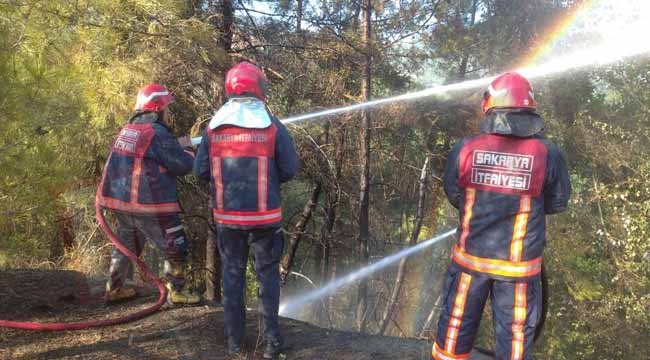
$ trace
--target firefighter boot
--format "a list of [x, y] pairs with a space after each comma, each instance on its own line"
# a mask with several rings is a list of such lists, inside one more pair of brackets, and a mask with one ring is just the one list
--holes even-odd
[[137, 293], [135, 289], [131, 287], [123, 287], [111, 288], [110, 284], [107, 284], [105, 298], [107, 303], [112, 303], [129, 300], [136, 297]]
[[201, 297], [186, 290], [182, 290], [184, 282], [184, 277], [183, 264], [181, 263], [170, 261], [165, 261], [165, 274], [167, 279], [166, 286], [168, 291], [167, 298], [168, 303], [173, 305], [192, 304], [196, 304], [201, 301]]
[[231, 338], [228, 338], [227, 345], [227, 355], [230, 357], [235, 357], [240, 356], [242, 352], [240, 342], [235, 340]]
[[176, 305], [181, 305], [185, 304], [190, 305], [199, 303], [201, 300], [200, 296], [192, 293], [186, 290], [177, 290], [174, 285], [167, 281], [166, 286], [168, 291], [167, 296], [167, 300], [169, 304]]
[[131, 265], [129, 260], [121, 252], [114, 251], [109, 270], [109, 279], [106, 284], [105, 299], [106, 303], [112, 303], [132, 299], [137, 295], [136, 290], [132, 287], [125, 286], [126, 278]]
[[272, 340], [267, 340], [263, 356], [264, 359], [276, 359], [282, 351], [283, 349], [283, 343], [281, 340], [277, 339], [270, 339]]

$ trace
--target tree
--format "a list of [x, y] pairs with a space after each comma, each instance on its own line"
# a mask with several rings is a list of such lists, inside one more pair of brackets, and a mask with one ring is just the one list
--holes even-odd
[[[397, 302], [401, 292], [405, 275], [406, 267], [408, 258], [404, 257], [400, 261], [394, 286], [389, 300], [382, 317], [379, 334], [383, 336], [392, 318], [395, 306]], [[430, 158], [427, 156], [424, 162], [419, 180], [420, 184], [418, 194], [417, 213], [416, 211], [415, 221], [408, 245], [412, 246], [416, 244], [419, 237], [422, 226], [423, 218], [424, 203], [426, 191], [427, 177], [427, 170]]]
[[[368, 262], [369, 254], [368, 243], [370, 235], [369, 226], [369, 204], [370, 182], [370, 136], [371, 118], [369, 110], [361, 110], [361, 118], [360, 137], [361, 139], [359, 160], [361, 169], [360, 176], [359, 209], [358, 221], [359, 225], [358, 249], [359, 255], [359, 264], [363, 265]], [[365, 51], [365, 58], [361, 90], [361, 98], [364, 102], [370, 100], [372, 92], [372, 58], [373, 60], [371, 39], [372, 31], [372, 4], [371, 0], [363, 0], [362, 11], [363, 16], [362, 45]], [[362, 279], [359, 284], [356, 319], [358, 330], [363, 332], [365, 330], [367, 303], [367, 289], [368, 285], [366, 280]]]
[[[223, 74], [236, 60], [257, 62], [271, 80], [267, 105], [279, 118], [419, 90], [432, 84], [480, 78], [534, 61], [530, 54], [540, 46], [554, 24], [582, 2], [550, 0], [367, 1], [268, 1], [269, 13], [245, 1], [187, 0], [79, 1], [75, 2], [22, 0], [0, 3], [0, 158], [0, 213], [0, 266], [58, 266], [104, 273], [105, 268], [96, 260], [106, 256], [104, 238], [93, 232], [92, 197], [112, 138], [131, 112], [134, 94], [142, 83], [159, 80], [175, 93], [172, 126], [177, 135], [200, 130], [223, 99]], [[572, 171], [574, 194], [568, 213], [548, 219], [548, 247], [544, 258], [550, 277], [551, 313], [536, 354], [538, 358], [577, 359], [636, 358], [649, 344], [648, 294], [650, 290], [648, 181], [650, 70], [646, 57], [533, 81], [540, 114], [545, 118], [545, 134], [565, 151]], [[296, 241], [288, 250], [292, 267], [320, 285], [437, 232], [457, 225], [456, 214], [443, 200], [438, 176], [451, 143], [479, 131], [481, 88], [463, 92], [388, 105], [290, 126], [303, 164], [297, 180], [283, 186], [284, 229]], [[303, 319], [347, 330], [359, 329], [399, 336], [432, 336], [440, 302], [441, 277], [449, 257], [450, 240], [387, 269], [324, 299], [324, 312], [305, 312]], [[189, 177], [180, 180], [185, 229], [192, 240], [192, 267], [196, 274], [207, 265], [214, 276], [198, 277], [194, 287], [210, 292], [219, 268], [210, 259], [209, 199], [205, 188]], [[594, 37], [578, 31], [559, 43], [568, 50]], [[421, 174], [428, 157], [430, 181], [422, 193]], [[301, 281], [287, 281], [283, 292], [303, 291]], [[484, 343], [490, 332], [490, 322], [484, 322], [478, 342]], [[78, 250], [93, 260], [81, 261], [71, 254]]]

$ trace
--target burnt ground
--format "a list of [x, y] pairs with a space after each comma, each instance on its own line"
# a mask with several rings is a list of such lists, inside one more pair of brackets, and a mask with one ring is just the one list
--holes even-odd
[[[122, 325], [78, 331], [54, 332], [37, 332], [0, 328], [0, 359], [222, 359], [226, 359], [222, 309], [217, 306], [203, 306], [166, 308], [152, 316]], [[106, 307], [97, 291], [102, 285], [98, 282], [89, 285], [82, 274], [68, 271], [18, 270], [1, 270], [0, 275], [0, 319], [7, 320], [53, 322], [60, 321], [64, 322], [116, 317], [139, 310], [155, 302], [158, 293], [147, 288], [140, 288], [141, 297], [136, 300]], [[422, 340], [374, 336], [319, 328], [303, 322], [282, 318], [281, 323], [287, 349], [279, 359], [334, 359], [345, 360], [388, 359], [429, 359], [430, 343]], [[247, 334], [244, 347], [246, 354], [236, 359], [261, 359], [262, 346], [258, 332], [259, 322], [256, 313], [250, 312], [247, 321]]]

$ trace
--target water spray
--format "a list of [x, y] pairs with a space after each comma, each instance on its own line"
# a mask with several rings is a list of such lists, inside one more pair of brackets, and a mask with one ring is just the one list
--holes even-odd
[[[633, 42], [618, 36], [604, 42], [598, 46], [563, 56], [536, 66], [526, 67], [515, 70], [529, 79], [541, 78], [591, 66], [602, 66], [614, 63], [621, 60], [641, 55], [650, 52], [650, 42]], [[496, 77], [491, 76], [478, 79], [437, 86], [396, 96], [345, 106], [289, 117], [280, 121], [286, 125], [308, 120], [312, 120], [387, 104], [414, 100], [431, 96], [485, 87]], [[199, 145], [202, 137], [196, 137], [192, 139], [192, 145]], [[635, 31], [641, 31], [641, 29], [634, 28]]]
[[[632, 24], [628, 24], [618, 31], [609, 30], [602, 34], [605, 40], [597, 45], [583, 48], [568, 55], [556, 57], [539, 65], [525, 66], [515, 70], [529, 79], [542, 78], [584, 68], [603, 66], [650, 52], [650, 42], [638, 41], [630, 41], [635, 35], [646, 33], [647, 24], [643, 21], [638, 21]], [[332, 116], [393, 103], [411, 101], [431, 96], [440, 95], [486, 87], [495, 77], [489, 76], [483, 78], [444, 85], [435, 86], [425, 89], [391, 97], [293, 116], [281, 120], [285, 125]], [[280, 313], [286, 316], [297, 310], [306, 304], [318, 299], [346, 285], [368, 276], [373, 273], [390, 265], [404, 257], [418, 252], [453, 234], [456, 230], [450, 230], [426, 241], [389, 256], [355, 271], [324, 286], [324, 287], [286, 301], [280, 306]], [[192, 138], [193, 145], [200, 144], [202, 137]]]
[[[591, 66], [602, 66], [650, 52], [650, 41], [635, 41], [647, 31], [647, 21], [637, 21], [630, 26], [621, 27], [613, 26], [608, 20], [606, 24], [595, 24], [603, 30], [607, 40], [597, 46], [549, 61], [538, 66], [523, 67], [516, 70], [529, 79], [545, 77]], [[280, 307], [280, 313], [285, 316], [299, 309], [304, 305], [331, 293], [344, 286], [366, 277], [393, 264], [403, 258], [419, 252], [454, 234], [456, 230], [452, 229], [423, 242], [377, 261], [329, 283], [323, 287], [284, 302]], [[0, 320], [0, 327], [5, 327], [35, 330], [69, 330], [112, 325], [129, 321], [149, 315], [159, 310], [164, 303], [166, 292], [164, 284], [149, 271], [144, 264], [127, 249], [123, 248], [116, 237], [105, 222], [101, 209], [97, 205], [96, 214], [101, 226], [119, 249], [130, 257], [158, 285], [160, 296], [156, 304], [138, 312], [115, 319], [92, 320], [73, 323], [54, 323], [46, 324]], [[396, 96], [290, 117], [281, 121], [285, 124], [291, 124], [387, 104], [414, 100], [430, 96], [484, 87], [495, 77], [484, 77], [484, 78], [445, 85], [437, 86]], [[192, 145], [201, 144], [202, 137], [191, 138]], [[585, 13], [592, 7], [585, 7]], [[618, 2], [619, 7], [626, 2]], [[574, 21], [574, 16], [567, 24]]]
[[451, 229], [436, 236], [411, 247], [402, 250], [396, 253], [383, 258], [376, 262], [368, 265], [338, 279], [332, 281], [323, 287], [310, 292], [285, 301], [280, 304], [279, 314], [283, 316], [289, 316], [297, 310], [309, 303], [331, 293], [344, 286], [364, 278], [395, 263], [401, 259], [419, 252], [454, 234], [457, 229]]

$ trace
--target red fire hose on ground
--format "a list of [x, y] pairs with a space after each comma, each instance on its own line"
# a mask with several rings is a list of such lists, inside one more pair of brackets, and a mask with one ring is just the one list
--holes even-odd
[[90, 328], [110, 326], [125, 323], [148, 316], [158, 311], [166, 302], [167, 291], [164, 282], [152, 273], [148, 268], [144, 262], [122, 244], [106, 222], [101, 208], [96, 202], [95, 207], [96, 217], [102, 229], [116, 247], [138, 266], [141, 272], [157, 286], [160, 295], [157, 302], [153, 305], [149, 307], [134, 313], [116, 318], [75, 322], [65, 323], [49, 323], [27, 322], [0, 320], [0, 327], [6, 327], [26, 330], [45, 331], [81, 330]]

